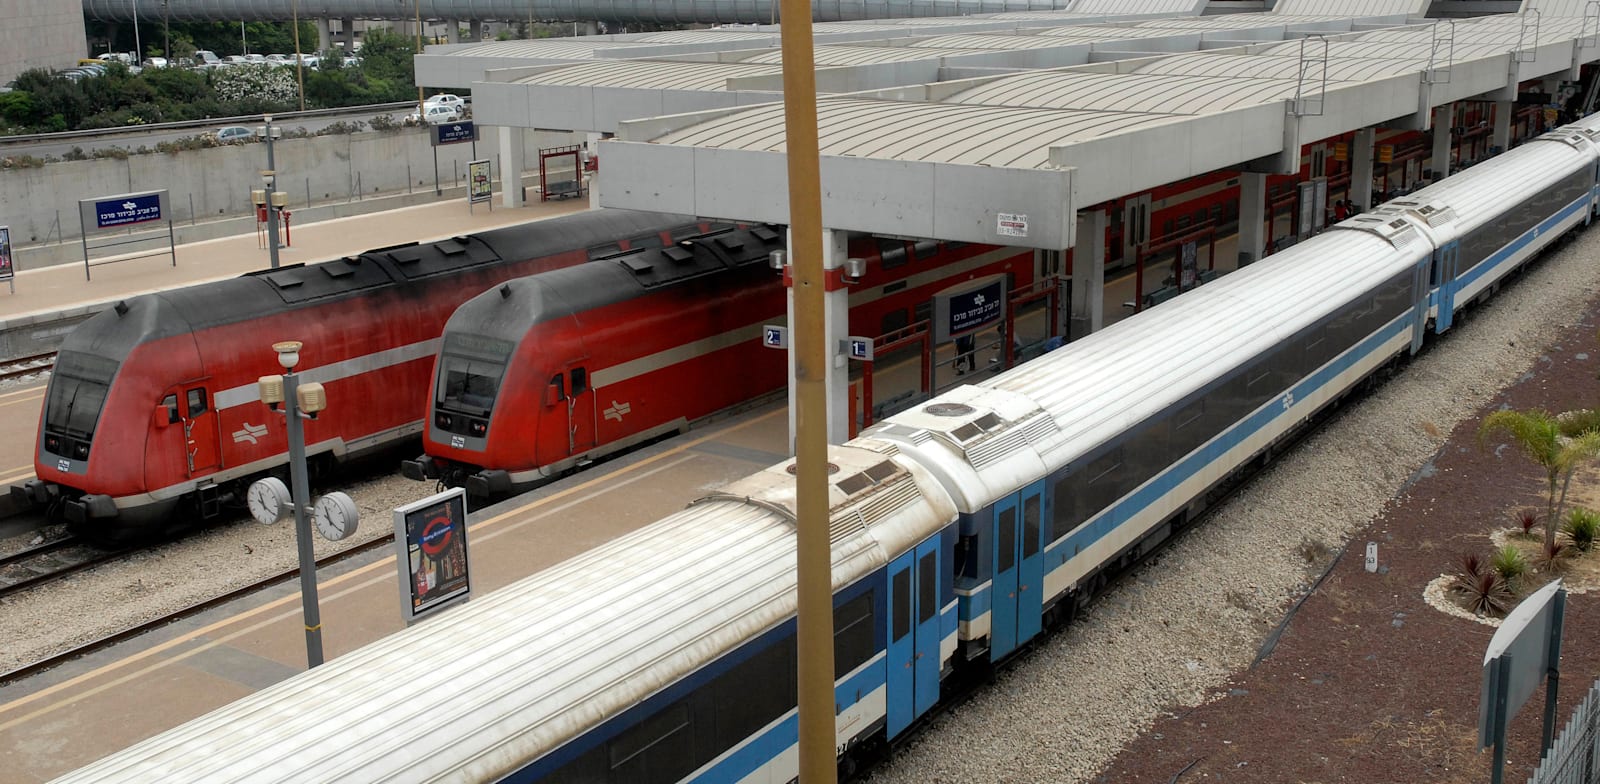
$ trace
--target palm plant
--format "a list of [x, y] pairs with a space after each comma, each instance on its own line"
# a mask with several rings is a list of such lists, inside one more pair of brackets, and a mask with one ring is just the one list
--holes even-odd
[[1469, 610], [1476, 614], [1502, 615], [1513, 604], [1514, 596], [1505, 579], [1476, 553], [1463, 554], [1458, 572], [1454, 579], [1453, 588], [1465, 597]]
[[1549, 413], [1538, 410], [1525, 411], [1501, 410], [1490, 414], [1479, 428], [1479, 441], [1484, 444], [1492, 433], [1503, 432], [1510, 436], [1511, 442], [1545, 471], [1547, 482], [1547, 502], [1545, 524], [1545, 549], [1550, 550], [1554, 546], [1558, 521], [1565, 503], [1572, 475], [1581, 464], [1600, 456], [1600, 431], [1591, 430], [1572, 437], [1562, 435], [1562, 423]]
[[1497, 574], [1509, 585], [1514, 585], [1527, 573], [1528, 563], [1522, 552], [1513, 545], [1508, 544], [1495, 552], [1492, 561], [1492, 570]]
[[1581, 507], [1574, 507], [1567, 516], [1562, 526], [1562, 531], [1567, 537], [1573, 547], [1580, 551], [1587, 552], [1592, 548], [1597, 536], [1600, 536], [1600, 514]]

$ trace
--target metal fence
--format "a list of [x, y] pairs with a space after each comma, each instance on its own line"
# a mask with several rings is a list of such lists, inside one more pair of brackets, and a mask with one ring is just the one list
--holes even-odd
[[1586, 784], [1600, 780], [1600, 681], [1595, 682], [1530, 778], [1527, 784]]

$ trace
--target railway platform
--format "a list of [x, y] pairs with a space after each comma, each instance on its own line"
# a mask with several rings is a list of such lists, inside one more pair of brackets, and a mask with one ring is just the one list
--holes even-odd
[[[269, 253], [254, 232], [176, 245], [176, 264], [165, 254], [106, 264], [97, 256], [87, 281], [83, 262], [29, 269], [26, 255], [21, 256], [13, 295], [0, 288], [0, 361], [50, 352], [76, 323], [126, 297], [232, 277], [270, 266]], [[464, 200], [453, 200], [322, 221], [294, 227], [291, 247], [280, 248], [280, 265], [319, 262], [387, 245], [458, 235], [587, 209], [587, 201], [557, 201], [534, 203], [516, 209], [478, 207], [470, 213]]]
[[[290, 580], [39, 674], [0, 687], [0, 778], [15, 784], [45, 781], [300, 672], [307, 666], [297, 580]], [[473, 592], [484, 594], [675, 511], [712, 488], [782, 460], [787, 427], [781, 403], [766, 406], [594, 467], [523, 496], [472, 512], [469, 538]], [[325, 655], [330, 660], [403, 628], [393, 548], [383, 544], [318, 572]], [[370, 536], [387, 543], [393, 522], [381, 514], [367, 513], [361, 524]], [[418, 498], [432, 489], [417, 483]]]

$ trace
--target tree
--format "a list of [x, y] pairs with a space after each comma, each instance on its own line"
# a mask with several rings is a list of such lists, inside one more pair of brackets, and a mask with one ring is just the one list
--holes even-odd
[[412, 38], [381, 29], [373, 29], [366, 32], [361, 51], [361, 71], [370, 78], [388, 81], [397, 81], [415, 87], [414, 70], [415, 43]]
[[1553, 547], [1560, 517], [1564, 507], [1572, 475], [1581, 464], [1600, 457], [1600, 431], [1591, 430], [1574, 437], [1563, 436], [1561, 422], [1547, 412], [1536, 410], [1527, 411], [1501, 410], [1490, 414], [1479, 428], [1479, 439], [1482, 444], [1493, 433], [1504, 432], [1519, 449], [1545, 471], [1547, 483], [1547, 513], [1545, 523], [1545, 544], [1547, 551]]

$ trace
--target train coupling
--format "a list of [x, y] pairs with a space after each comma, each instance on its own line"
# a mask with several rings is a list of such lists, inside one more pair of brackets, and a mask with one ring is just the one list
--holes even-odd
[[504, 470], [483, 470], [468, 476], [466, 482], [466, 487], [469, 497], [487, 498], [507, 494], [511, 491], [512, 485], [510, 474]]
[[70, 523], [83, 524], [94, 519], [115, 518], [118, 514], [118, 510], [112, 498], [107, 495], [85, 495], [80, 497], [67, 499], [64, 503], [63, 511], [66, 518]]
[[418, 481], [436, 480], [441, 477], [440, 465], [430, 456], [424, 455], [414, 459], [405, 460], [401, 462], [401, 472], [404, 477]]
[[53, 483], [34, 478], [19, 485], [10, 485], [10, 493], [12, 502], [18, 506], [24, 508], [47, 505], [59, 494], [59, 487]]

